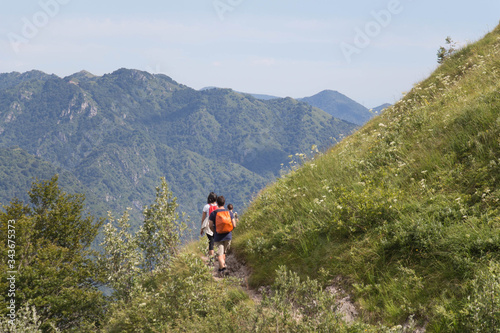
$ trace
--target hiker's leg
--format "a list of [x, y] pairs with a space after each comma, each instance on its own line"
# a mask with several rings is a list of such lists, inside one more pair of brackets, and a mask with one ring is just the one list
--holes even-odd
[[208, 250], [209, 257], [213, 257], [214, 255], [214, 237], [213, 235], [211, 236], [207, 234], [207, 235], [209, 242], [209, 252]]
[[226, 256], [225, 255], [225, 245], [223, 242], [222, 244], [219, 248], [219, 258], [218, 256], [219, 264], [219, 268], [221, 269], [225, 267], [226, 266], [225, 263]]
[[216, 241], [215, 246], [217, 250], [217, 255], [219, 263], [219, 269], [221, 269], [225, 267], [225, 254], [224, 256], [225, 249], [224, 242], [217, 242]]
[[219, 266], [221, 267], [219, 268], [225, 268], [226, 266], [226, 254], [230, 246], [231, 242], [231, 240], [227, 241], [224, 241], [224, 249], [222, 257], [223, 259], [223, 264]]
[[223, 269], [225, 266], [225, 256], [223, 255], [224, 256], [220, 256], [218, 257], [219, 265], [219, 269]]

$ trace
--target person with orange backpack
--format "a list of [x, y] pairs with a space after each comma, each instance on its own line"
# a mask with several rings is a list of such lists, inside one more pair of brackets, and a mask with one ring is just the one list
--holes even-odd
[[214, 236], [212, 231], [209, 226], [209, 218], [210, 214], [218, 208], [216, 201], [218, 196], [213, 192], [208, 195], [207, 204], [203, 208], [201, 224], [201, 229], [200, 233], [201, 237], [205, 232], [208, 239], [209, 244], [208, 248], [209, 266], [213, 266], [215, 258], [214, 251]]
[[218, 272], [220, 277], [226, 275], [226, 254], [230, 246], [232, 238], [232, 230], [237, 226], [232, 212], [224, 208], [225, 202], [225, 198], [222, 196], [218, 196], [217, 201], [218, 209], [210, 214], [209, 219], [210, 227], [214, 233], [215, 248], [217, 249], [217, 255], [219, 263], [219, 267]]

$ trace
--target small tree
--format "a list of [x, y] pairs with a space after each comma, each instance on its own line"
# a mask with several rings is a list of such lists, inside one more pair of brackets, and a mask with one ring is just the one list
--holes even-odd
[[145, 207], [143, 211], [144, 219], [144, 223], [139, 230], [137, 235], [138, 243], [144, 254], [145, 264], [145, 269], [150, 272], [156, 267], [161, 267], [165, 265], [173, 255], [175, 255], [180, 242], [180, 235], [186, 228], [186, 223], [180, 219], [179, 215], [176, 211], [178, 205], [176, 199], [168, 188], [168, 185], [164, 177], [162, 177], [160, 186], [156, 188], [156, 198], [154, 203]]
[[176, 211], [177, 206], [176, 199], [168, 189], [166, 181], [162, 177], [160, 186], [156, 188], [156, 200], [152, 205], [146, 206], [143, 212], [144, 216], [144, 224], [134, 236], [130, 231], [129, 216], [128, 211], [120, 218], [115, 221], [114, 217], [109, 213], [109, 222], [104, 228], [104, 240], [102, 245], [104, 252], [99, 258], [100, 266], [105, 282], [114, 290], [116, 298], [129, 301], [134, 287], [139, 287], [144, 274], [151, 271], [156, 267], [163, 267], [177, 252], [177, 248], [180, 242], [180, 233], [186, 228], [185, 223], [180, 220], [179, 215]]
[[[13, 243], [7, 245], [10, 224], [15, 226], [15, 237], [15, 257], [8, 266], [6, 261], [0, 262], [0, 267], [5, 271], [16, 271], [16, 281], [15, 299], [18, 306], [30, 304], [35, 306], [41, 322], [42, 331], [50, 330], [54, 323], [60, 330], [69, 330], [89, 324], [98, 323], [103, 315], [105, 302], [102, 293], [97, 289], [98, 273], [90, 246], [94, 239], [103, 220], [89, 215], [84, 216], [84, 196], [79, 194], [67, 194], [61, 191], [58, 185], [58, 177], [54, 176], [50, 181], [34, 182], [29, 193], [30, 203], [26, 204], [14, 198], [9, 205], [3, 207], [4, 211], [0, 213], [0, 252], [3, 258], [7, 258], [7, 251]], [[0, 283], [0, 289], [7, 291], [4, 278]], [[4, 303], [7, 299], [7, 293], [2, 293], [0, 298]], [[5, 314], [5, 308], [2, 308], [0, 314]]]
[[438, 60], [437, 60], [439, 64], [443, 63], [444, 61], [457, 51], [457, 43], [452, 40], [449, 36], [445, 39], [447, 46], [445, 47], [441, 46], [438, 50], [437, 54]]
[[117, 297], [121, 299], [127, 299], [129, 296], [141, 272], [140, 266], [143, 261], [143, 257], [138, 247], [137, 239], [130, 233], [129, 215], [128, 210], [116, 222], [118, 228], [114, 227], [115, 219], [109, 211], [108, 216], [108, 223], [104, 227], [104, 241], [100, 244], [103, 248], [104, 252], [99, 258], [101, 270], [104, 274], [105, 281], [113, 288]]

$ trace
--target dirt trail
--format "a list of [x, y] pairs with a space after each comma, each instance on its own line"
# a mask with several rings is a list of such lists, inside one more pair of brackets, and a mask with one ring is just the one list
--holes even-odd
[[[250, 269], [239, 261], [233, 253], [229, 253], [226, 257], [226, 262], [227, 272], [228, 276], [236, 278], [240, 280], [240, 284], [242, 288], [244, 288], [247, 293], [254, 302], [260, 303], [262, 299], [262, 295], [259, 291], [249, 287], [248, 280], [251, 273]], [[218, 274], [218, 262], [216, 259], [214, 266], [212, 270], [212, 274], [213, 278], [217, 281], [221, 280]], [[210, 259], [206, 256], [202, 256], [202, 260], [208, 265]]]
[[[337, 298], [337, 306], [336, 310], [342, 317], [346, 323], [352, 323], [357, 320], [359, 316], [359, 312], [350, 295], [344, 290], [345, 284], [342, 278], [340, 276], [331, 281], [330, 285], [325, 288], [324, 292], [329, 293]], [[248, 281], [251, 271], [245, 264], [239, 261], [233, 253], [229, 253], [226, 258], [226, 263], [228, 274], [228, 276], [238, 278], [240, 281], [241, 287], [244, 288], [249, 296], [254, 302], [259, 303], [262, 301], [262, 293], [270, 293], [270, 287], [261, 287], [257, 290], [249, 287]], [[212, 272], [214, 280], [218, 281], [222, 279], [218, 275], [218, 262], [216, 259]], [[414, 327], [412, 333], [426, 333], [425, 324], [424, 327]], [[405, 330], [413, 325], [409, 319], [404, 325], [402, 325]], [[202, 256], [202, 260], [208, 265], [209, 261], [208, 256]]]
[[[268, 292], [270, 288], [261, 287], [257, 290], [249, 287], [248, 280], [251, 273], [249, 268], [237, 259], [233, 253], [229, 253], [226, 258], [226, 265], [228, 273], [228, 276], [237, 278], [241, 281], [241, 285], [246, 291], [251, 299], [255, 302], [261, 303], [262, 298], [262, 292]], [[351, 298], [340, 286], [342, 282], [339, 278], [331, 282], [333, 284], [329, 286], [324, 291], [337, 296], [338, 302], [337, 310], [342, 316], [345, 322], [354, 322], [358, 316], [358, 312]], [[216, 261], [212, 271], [213, 278], [217, 281], [221, 279], [218, 275], [218, 261]], [[201, 257], [207, 265], [209, 260], [207, 256], [205, 256]]]

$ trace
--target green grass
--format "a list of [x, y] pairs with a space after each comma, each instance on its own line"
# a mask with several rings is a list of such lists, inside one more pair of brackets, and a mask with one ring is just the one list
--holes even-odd
[[276, 269], [283, 264], [303, 277], [319, 278], [321, 269], [328, 271], [330, 278], [341, 276], [350, 283], [350, 289], [366, 320], [371, 323], [402, 324], [412, 315], [431, 332], [463, 331], [470, 318], [464, 319], [471, 284], [484, 269], [500, 259], [500, 26], [481, 40], [464, 48], [445, 61], [429, 78], [418, 84], [400, 101], [329, 151], [289, 173], [261, 192], [242, 217], [234, 238], [234, 248], [253, 268], [252, 285], [268, 285], [274, 281]]

